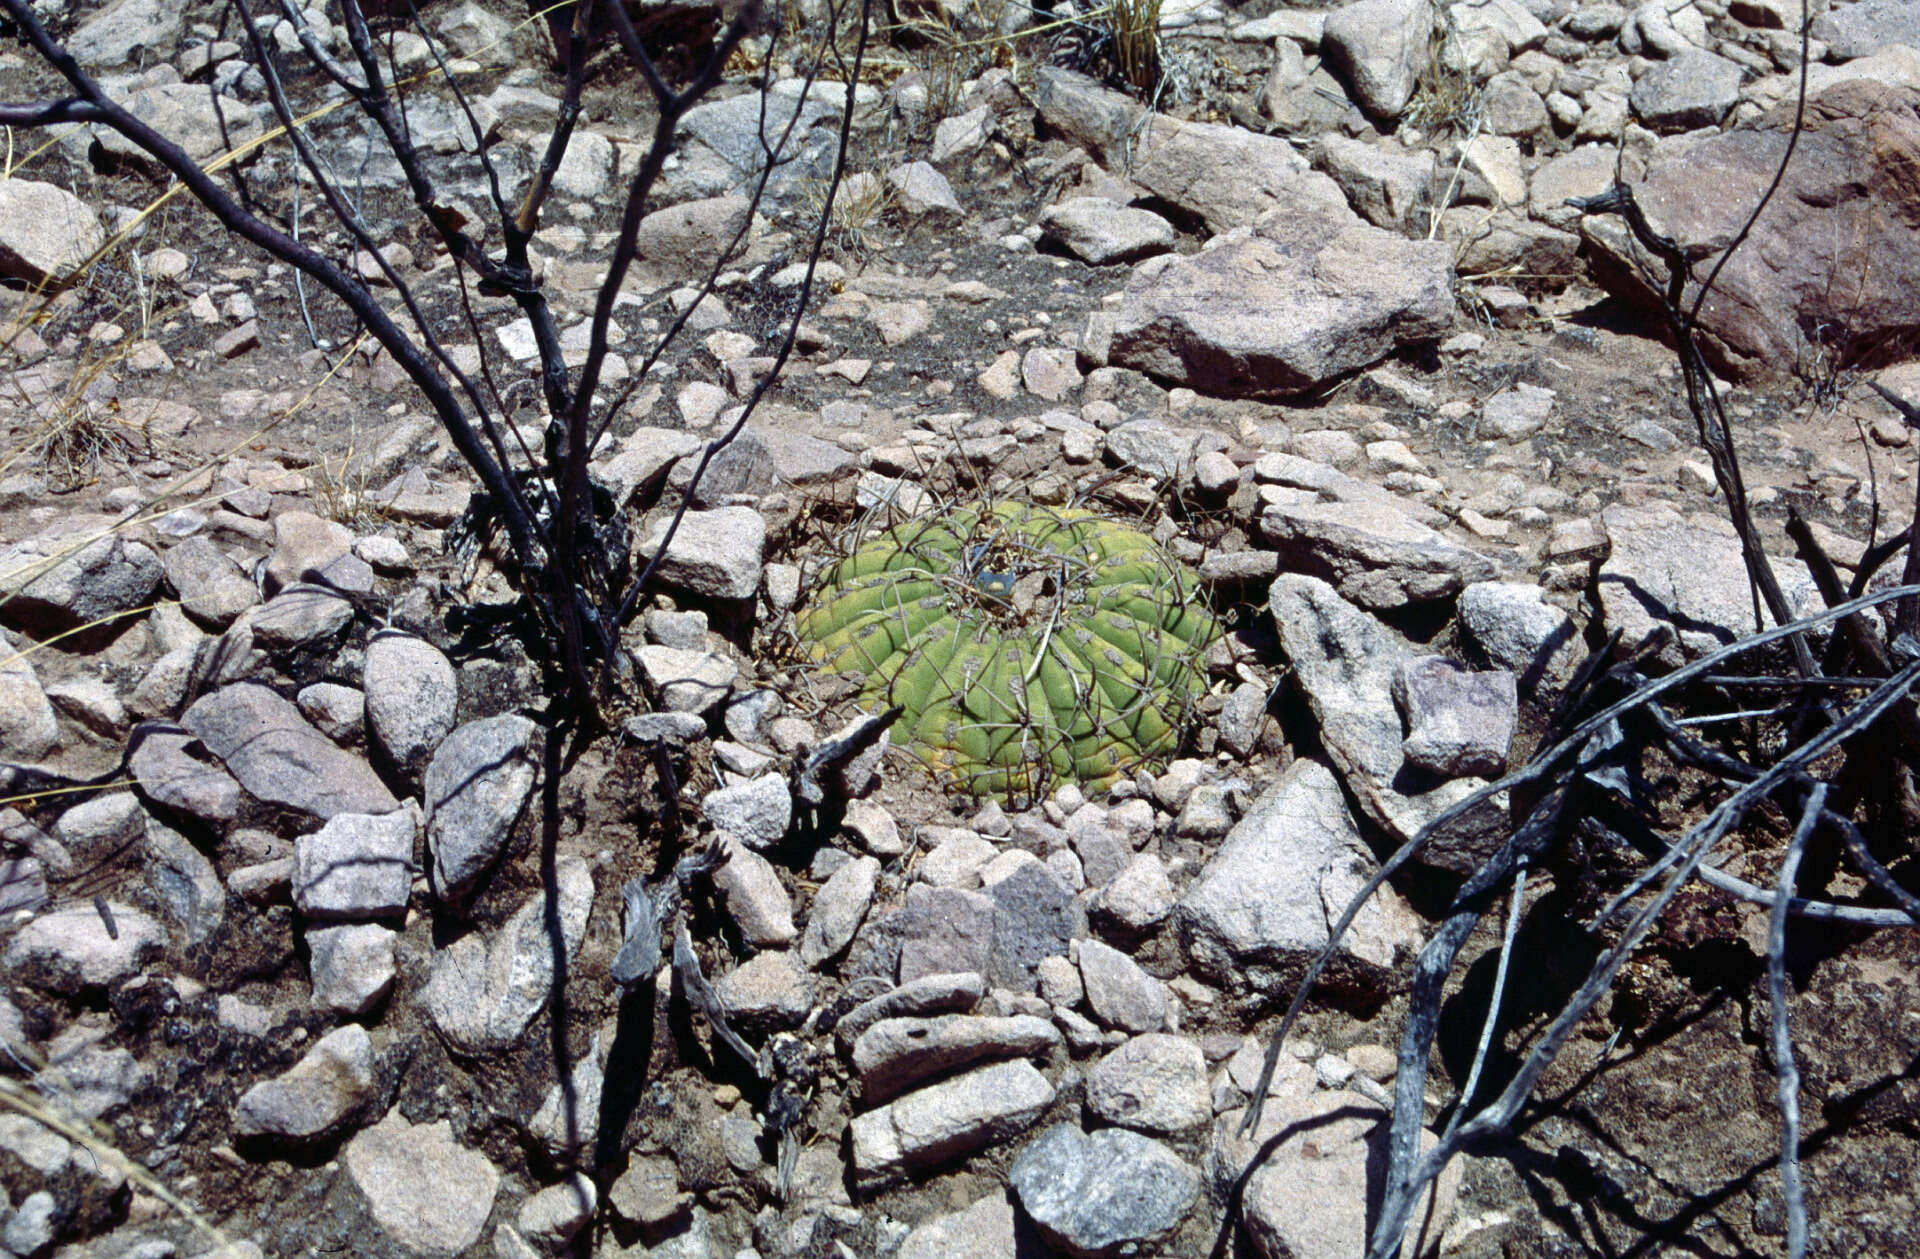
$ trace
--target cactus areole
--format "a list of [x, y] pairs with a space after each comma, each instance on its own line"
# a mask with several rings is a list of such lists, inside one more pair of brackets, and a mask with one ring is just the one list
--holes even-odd
[[799, 638], [818, 666], [863, 678], [862, 702], [905, 709], [893, 734], [951, 787], [970, 794], [1029, 803], [1064, 781], [1104, 788], [1135, 768], [1161, 761], [1176, 750], [1193, 703], [1205, 688], [1204, 654], [1216, 628], [1189, 575], [1146, 534], [1086, 511], [1001, 503], [954, 508], [894, 526], [832, 566], [798, 622]]

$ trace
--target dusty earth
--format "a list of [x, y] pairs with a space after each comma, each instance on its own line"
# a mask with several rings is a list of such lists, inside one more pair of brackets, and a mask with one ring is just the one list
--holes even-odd
[[[584, 753], [562, 782], [557, 851], [593, 869], [592, 913], [560, 994], [509, 1047], [456, 1053], [416, 997], [439, 953], [465, 934], [490, 936], [545, 885], [534, 807], [468, 909], [445, 914], [416, 871], [391, 994], [358, 1019], [372, 1035], [372, 1081], [356, 1114], [308, 1143], [240, 1133], [235, 1105], [350, 1019], [314, 1006], [303, 918], [278, 886], [232, 877], [287, 856], [313, 816], [249, 797], [226, 830], [187, 833], [226, 884], [219, 927], [191, 946], [180, 937], [110, 987], [60, 992], [8, 973], [0, 1027], [16, 1064], [70, 1058], [71, 1081], [11, 1075], [58, 1114], [76, 1108], [151, 1179], [33, 1168], [32, 1141], [9, 1128], [0, 1152], [14, 1222], [43, 1187], [58, 1207], [43, 1236], [11, 1222], [0, 1243], [27, 1255], [200, 1254], [211, 1244], [160, 1201], [157, 1182], [254, 1254], [445, 1254], [388, 1226], [350, 1166], [349, 1143], [390, 1111], [483, 1157], [487, 1187], [470, 1253], [892, 1255], [911, 1229], [997, 1195], [1030, 1136], [1082, 1114], [1088, 1070], [1122, 1034], [1042, 1055], [1057, 1095], [1032, 1129], [873, 1190], [849, 1167], [847, 1127], [864, 1105], [830, 1033], [807, 1034], [820, 1082], [802, 1121], [795, 1183], [780, 1195], [755, 1081], [678, 1002], [623, 1003], [607, 972], [621, 943], [620, 885], [667, 869], [699, 830], [669, 828], [649, 758], [613, 739]], [[1046, 37], [877, 50], [882, 88], [910, 69], [977, 82], [1004, 46], [1016, 107], [997, 107], [986, 143], [941, 163], [959, 211], [922, 213], [890, 195], [838, 218], [797, 354], [752, 420], [761, 432], [829, 439], [846, 463], [748, 491], [768, 528], [766, 560], [801, 567], [843, 545], [860, 473], [904, 477], [931, 492], [1081, 500], [1157, 528], [1193, 564], [1257, 545], [1247, 500], [1121, 465], [1100, 448], [1069, 449], [1036, 416], [1101, 406], [1175, 426], [1247, 473], [1263, 452], [1287, 449], [1440, 509], [1448, 537], [1490, 557], [1505, 581], [1540, 581], [1555, 528], [1622, 504], [1718, 514], [1716, 495], [1653, 317], [1604, 293], [1587, 273], [1458, 275], [1454, 328], [1302, 394], [1272, 402], [1215, 397], [1088, 360], [1081, 331], [1128, 282], [1127, 265], [1091, 266], [1056, 243], [1008, 244], [1086, 176], [1086, 154], [1049, 133], [1027, 101]], [[15, 332], [3, 366], [0, 539], [27, 539], [70, 517], [135, 512], [123, 535], [164, 549], [198, 533], [250, 564], [275, 550], [274, 520], [307, 511], [399, 545], [337, 635], [264, 654], [251, 675], [289, 696], [317, 681], [357, 685], [373, 631], [397, 624], [438, 645], [458, 670], [457, 722], [542, 710], [538, 671], [513, 636], [474, 632], [460, 609], [506, 598], [501, 579], [444, 553], [468, 480], [416, 393], [323, 292], [228, 236], [183, 197], [158, 210], [81, 282], [46, 300], [21, 287], [0, 293]], [[1764, 911], [1701, 891], [1690, 893], [1558, 1060], [1512, 1134], [1468, 1156], [1441, 1255], [1784, 1254], [1763, 952]], [[1911, 934], [1797, 927], [1790, 956], [1815, 1254], [1894, 1255], [1920, 1252], [1920, 1064]], [[1838, 553], [1898, 526], [1913, 488], [1915, 445], [1853, 375], [1818, 364], [1726, 386], [1752, 502], [1777, 554], [1789, 505], [1815, 521]], [[728, 363], [772, 345], [792, 297], [769, 278], [803, 256], [814, 187], [786, 199], [717, 288], [730, 315], [673, 343], [614, 422], [616, 442], [641, 425], [712, 437], [738, 396]], [[1215, 605], [1238, 626], [1188, 748], [1191, 775], [1240, 812], [1298, 758], [1324, 758], [1311, 708], [1288, 686], [1261, 590], [1221, 583]], [[133, 719], [132, 696], [160, 657], [200, 630], [174, 609], [35, 649], [31, 668], [60, 713], [58, 741], [32, 760], [67, 780], [119, 775]], [[946, 826], [992, 834], [998, 823], [894, 754], [870, 798], [900, 829], [852, 951], [810, 978], [802, 1014], [841, 1007], [887, 969], [882, 930]], [[448, 342], [484, 353], [517, 421], [538, 433], [537, 392], [495, 331], [515, 316], [508, 300], [467, 293], [392, 181], [375, 178], [358, 194]], [[1203, 1050], [1217, 1112], [1245, 1101], [1221, 1064], [1270, 1031], [1287, 994], [1202, 981], [1167, 918], [1133, 935], [1108, 932], [1171, 998], [1166, 1028]], [[1580, 925], [1601, 872], [1567, 860], [1533, 879], [1508, 998], [1507, 1045], [1522, 1045], [1582, 977], [1597, 945]], [[845, 722], [845, 689], [808, 673], [775, 607], [743, 619], [691, 593], [668, 591], [656, 607], [711, 612], [711, 646], [735, 661], [735, 692], [769, 689], [816, 732]], [[1198, 91], [1169, 110], [1206, 121], [1251, 117], [1274, 50], [1227, 32], [1256, 14], [1230, 11], [1168, 34]], [[555, 199], [535, 247], [563, 329], [585, 314], [619, 213], [618, 184]], [[1391, 985], [1365, 1000], [1311, 1004], [1289, 1056], [1390, 1077], [1405, 993]], [[112, 224], [164, 189], [151, 175], [30, 129], [12, 135], [13, 172], [70, 189]], [[139, 839], [60, 869], [42, 861], [45, 896], [14, 904], [11, 933], [39, 913], [105, 901], [165, 914]], [[620, 1127], [558, 1159], [528, 1129], [565, 1061], [585, 1055]], [[1480, 1020], [1498, 936], [1484, 925], [1469, 952], [1428, 1089], [1430, 1127], [1450, 1114]], [[1148, 773], [1109, 800], [1155, 803], [1143, 843], [1184, 888], [1218, 845]], [[583, 122], [628, 162], [652, 127], [620, 65], [600, 52], [582, 98]], [[868, 180], [928, 150], [941, 108], [911, 117], [881, 102], [859, 129], [850, 166]], [[1211, 1181], [1178, 1226], [1141, 1254], [1259, 1253]], [[666, 261], [629, 286], [623, 366], [636, 371], [693, 272]], [[527, 28], [461, 76], [476, 99], [507, 83], [557, 93], [543, 35]], [[41, 796], [16, 772], [5, 856], [26, 859], [92, 791]], [[861, 841], [842, 833], [823, 856], [786, 846], [769, 854], [796, 921]], [[1518, 442], [1480, 431], [1481, 404], [1521, 383], [1554, 391], [1551, 420]], [[592, 1220], [543, 1233], [524, 1207], [577, 1166], [597, 1183]], [[987, 376], [1004, 352], [1082, 351], [1056, 396]], [[717, 895], [690, 909], [709, 976], [752, 954]], [[1274, 689], [1250, 755], [1227, 749], [1215, 728], [1230, 691], [1248, 682]], [[270, 149], [234, 179], [278, 215], [292, 206], [287, 153]], [[1445, 605], [1388, 618], [1423, 650], [1467, 652]], [[0, 98], [24, 101], [56, 92], [12, 41], [0, 49]], [[1437, 917], [1458, 877], [1421, 867], [1395, 881], [1414, 912]], [[684, 807], [726, 779], [703, 749], [685, 763]], [[1778, 834], [1752, 834], [1729, 861], [1764, 882]], [[956, 438], [1015, 437], [985, 462], [945, 458]], [[670, 511], [684, 485], [670, 473], [643, 490], [636, 511]], [[612, 1191], [625, 1169], [667, 1162], [665, 1189]], [[222, 27], [218, 5], [187, 5], [186, 49]], [[1210, 1126], [1166, 1135], [1190, 1166], [1206, 1165]], [[1209, 229], [1169, 210], [1177, 254], [1197, 254]], [[77, 698], [98, 682], [130, 702], [104, 721]], [[436, 156], [469, 180], [453, 194], [483, 205], [468, 153]], [[1048, 1004], [1031, 992], [987, 996], [1003, 1016]], [[1021, 1254], [1052, 1253], [1024, 1214], [1013, 1214]], [[1323, 125], [1367, 139], [1376, 127], [1342, 107]], [[430, 480], [404, 503], [379, 491], [410, 471]], [[1530, 696], [1516, 755], [1540, 726], [1547, 696]], [[1529, 162], [1568, 147], [1549, 129], [1524, 147]], [[499, 148], [525, 150], [534, 128], [510, 120]], [[995, 1254], [978, 1238], [912, 1253]], [[1675, 819], [1705, 797], [1676, 775]], [[760, 67], [748, 56], [722, 94], [740, 93]], [[396, 797], [414, 791], [414, 775], [385, 766]], [[317, 74], [293, 69], [290, 89], [318, 92]], [[47, 8], [56, 33], [88, 15]], [[1579, 613], [1576, 591], [1549, 589], [1549, 601]]]

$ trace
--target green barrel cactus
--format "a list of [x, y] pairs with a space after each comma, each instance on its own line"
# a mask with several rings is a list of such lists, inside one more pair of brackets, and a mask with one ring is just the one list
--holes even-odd
[[799, 638], [813, 661], [825, 669], [863, 677], [862, 700], [904, 708], [893, 735], [953, 788], [973, 794], [1030, 802], [1062, 780], [1106, 787], [1135, 767], [1163, 759], [1176, 751], [1185, 717], [1206, 683], [1203, 656], [1216, 627], [1185, 570], [1144, 533], [1086, 511], [1002, 503], [952, 508], [894, 526], [831, 567], [797, 624]]

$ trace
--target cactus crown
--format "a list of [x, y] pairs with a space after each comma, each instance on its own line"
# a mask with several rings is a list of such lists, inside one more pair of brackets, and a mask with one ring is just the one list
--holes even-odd
[[1108, 787], [1124, 773], [1174, 753], [1192, 702], [1205, 687], [1203, 656], [1216, 627], [1184, 569], [1145, 534], [1083, 510], [999, 503], [955, 507], [897, 525], [832, 566], [798, 623], [799, 638], [813, 661], [830, 670], [862, 676], [862, 699], [905, 709], [894, 735], [952, 787], [1017, 803], [1035, 800], [1060, 780]]

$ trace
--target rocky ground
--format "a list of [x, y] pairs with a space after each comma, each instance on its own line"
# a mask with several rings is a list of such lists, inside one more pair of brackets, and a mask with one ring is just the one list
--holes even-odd
[[[1377, 1186], [1409, 961], [1504, 818], [1491, 809], [1382, 890], [1283, 1053], [1259, 1131], [1236, 1136], [1279, 1005], [1381, 853], [1526, 754], [1587, 644], [1617, 629], [1671, 663], [1753, 628], [1746, 580], [1631, 241], [1565, 204], [1627, 174], [1662, 227], [1707, 259], [1737, 230], [1786, 148], [1799, 47], [1798, 3], [1363, 0], [1328, 10], [1167, 0], [1161, 114], [1075, 70], [1099, 65], [1008, 15], [953, 10], [953, 38], [876, 47], [827, 257], [786, 374], [696, 487], [690, 457], [734, 420], [791, 315], [845, 97], [796, 84], [802, 49], [752, 43], [728, 87], [688, 117], [618, 311], [606, 393], [633, 387], [594, 470], [629, 513], [641, 557], [688, 494], [693, 502], [632, 645], [649, 708], [567, 770], [552, 847], [539, 836], [545, 701], [523, 645], [480, 614], [513, 598], [491, 560], [446, 549], [473, 483], [417, 393], [326, 296], [178, 202], [132, 223], [163, 186], [124, 141], [80, 127], [15, 132], [0, 201], [3, 325], [0, 736], [11, 805], [0, 816], [0, 1070], [35, 1113], [0, 1107], [0, 1253], [30, 1256], [579, 1254], [709, 1256], [1356, 1255]], [[972, 495], [1084, 504], [1137, 521], [1193, 569], [1227, 622], [1187, 754], [1092, 799], [1075, 786], [1007, 805], [950, 797], [898, 748], [860, 766], [842, 827], [801, 844], [790, 768], [857, 714], [796, 652], [791, 613], [852, 523]], [[1920, 251], [1920, 12], [1901, 0], [1814, 5], [1809, 123], [1788, 181], [1701, 313], [1762, 529], [1779, 556], [1789, 507], [1846, 569], [1909, 514], [1912, 436], [1859, 375], [1909, 393]], [[1760, 910], [1704, 891], [1688, 898], [1561, 1056], [1510, 1139], [1455, 1162], [1409, 1255], [1784, 1254]], [[1806, 929], [1793, 972], [1814, 1254], [1920, 1251], [1912, 938]], [[264, 84], [212, 4], [34, 8], [134, 108], [203, 161], [264, 132]], [[407, 117], [450, 203], [485, 206], [480, 142], [509, 187], [526, 178], [558, 105], [543, 32], [496, 0], [425, 7], [483, 136], [437, 84], [413, 92]], [[460, 363], [488, 362], [513, 418], [539, 450], [531, 329], [506, 299], [463, 292], [364, 124], [340, 111], [312, 129]], [[574, 356], [650, 118], [603, 54], [535, 249]], [[1593, 958], [1591, 871], [1570, 860], [1531, 882], [1509, 1002], [1513, 1043], [1552, 1015]], [[713, 836], [725, 863], [686, 892], [686, 938], [750, 1064], [656, 953], [631, 975], [622, 887], [662, 881]], [[1475, 939], [1426, 1092], [1430, 1127], [1457, 1101], [1491, 980], [1493, 935]], [[235, 168], [254, 198], [372, 277], [271, 144]], [[761, 116], [801, 123], [757, 213], [742, 194]], [[59, 95], [17, 41], [0, 46], [0, 99]], [[134, 239], [45, 305], [32, 291], [129, 225]], [[1722, 868], [1767, 883], [1775, 835], [1736, 844]], [[695, 286], [742, 224], [748, 240], [704, 300]], [[1778, 560], [1790, 600], [1820, 606], [1805, 567]], [[398, 30], [394, 65], [427, 65], [426, 41]], [[689, 309], [689, 335], [649, 363], [659, 332]], [[1702, 806], [1698, 784], [1674, 778], [1675, 817]], [[289, 59], [288, 83], [324, 100], [318, 76]], [[1597, 562], [1604, 613], [1580, 595]]]

